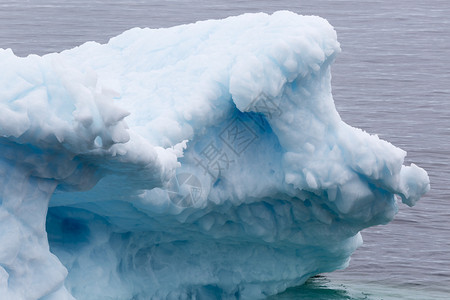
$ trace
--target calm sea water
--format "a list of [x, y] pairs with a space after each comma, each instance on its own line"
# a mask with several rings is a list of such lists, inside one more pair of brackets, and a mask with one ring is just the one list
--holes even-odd
[[348, 1], [344, 0], [308, 1], [252, 1], [236, 0], [222, 1], [212, 0], [190, 1], [72, 0], [12, 1], [0, 0], [0, 48], [13, 48], [16, 54], [22, 56], [32, 53], [43, 54], [73, 47], [89, 40], [103, 42], [131, 27], [165, 27], [212, 18], [221, 18], [246, 12], [271, 12], [282, 9], [325, 17], [336, 28], [343, 51], [333, 67], [333, 91], [337, 108], [346, 122], [381, 137], [408, 151], [407, 163], [413, 162], [425, 168], [429, 173], [433, 189], [413, 209], [402, 205], [400, 212], [391, 224], [368, 229], [363, 232], [365, 243], [354, 255], [348, 269], [313, 278], [301, 287], [291, 289], [272, 299], [450, 299], [450, 27], [450, 0], [398, 0]]

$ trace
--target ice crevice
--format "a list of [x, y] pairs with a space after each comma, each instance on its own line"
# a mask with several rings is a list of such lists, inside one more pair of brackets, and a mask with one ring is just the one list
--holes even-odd
[[363, 242], [359, 230], [392, 221], [398, 209], [396, 194], [410, 207], [431, 187], [426, 171], [415, 165], [403, 166], [406, 152], [379, 138], [344, 123], [336, 110], [332, 96], [330, 67], [340, 50], [335, 31], [325, 19], [283, 11], [269, 15], [262, 13], [206, 21], [164, 29], [133, 28], [103, 44], [89, 42], [73, 49], [41, 56], [16, 57], [10, 49], [0, 49], [1, 80], [0, 89], [0, 292], [2, 299], [224, 299], [260, 299], [302, 283], [310, 276], [347, 267], [352, 252]]

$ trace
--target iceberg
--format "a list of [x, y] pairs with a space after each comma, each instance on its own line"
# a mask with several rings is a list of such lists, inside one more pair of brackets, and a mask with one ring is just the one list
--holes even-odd
[[271, 14], [250, 14], [163, 29], [135, 28], [113, 38], [106, 44], [88, 42], [71, 50], [39, 56], [18, 57], [9, 49], [0, 49], [0, 217], [0, 294], [2, 299], [260, 299], [305, 282], [310, 276], [346, 267], [353, 252], [362, 242], [360, 230], [391, 221], [398, 210], [397, 198], [411, 207], [430, 187], [427, 172], [415, 165], [403, 166], [406, 152], [379, 138], [344, 123], [336, 110], [332, 96], [330, 67], [340, 49], [334, 29], [323, 18], [282, 11]]

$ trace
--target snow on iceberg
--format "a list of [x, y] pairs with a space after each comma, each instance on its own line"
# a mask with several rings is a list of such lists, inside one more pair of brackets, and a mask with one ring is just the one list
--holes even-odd
[[411, 206], [430, 188], [426, 171], [414, 165], [402, 166], [406, 152], [378, 138], [344, 124], [336, 111], [331, 93], [330, 66], [340, 49], [333, 28], [322, 18], [277, 11], [272, 15], [252, 14], [158, 30], [136, 28], [119, 35], [103, 45], [91, 42], [67, 51], [41, 56], [16, 57], [11, 50], [0, 50], [1, 77], [0, 82], [0, 293], [4, 299], [157, 299], [262, 298], [303, 282], [312, 275], [346, 267], [351, 253], [361, 244], [360, 229], [389, 222], [397, 212], [396, 195]]

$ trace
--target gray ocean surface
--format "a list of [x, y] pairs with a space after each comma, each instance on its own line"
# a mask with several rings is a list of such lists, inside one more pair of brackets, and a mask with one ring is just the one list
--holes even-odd
[[432, 190], [413, 208], [400, 204], [400, 211], [393, 222], [388, 225], [374, 227], [363, 231], [364, 245], [356, 251], [348, 269], [311, 278], [304, 286], [291, 289], [271, 299], [450, 299], [450, 39], [450, 0], [398, 0], [348, 1], [344, 0], [306, 1], [254, 1], [234, 0], [224, 1], [212, 0], [190, 1], [72, 0], [12, 1], [0, 0], [0, 48], [12, 48], [16, 55], [41, 54], [61, 51], [91, 40], [104, 43], [111, 37], [133, 27], [165, 27], [212, 18], [222, 18], [247, 12], [272, 12], [278, 10], [290, 10], [302, 14], [323, 16], [335, 27], [343, 51], [333, 66], [333, 94], [338, 111], [346, 122], [381, 137], [408, 152], [407, 163], [416, 163], [427, 170], [431, 180]]

